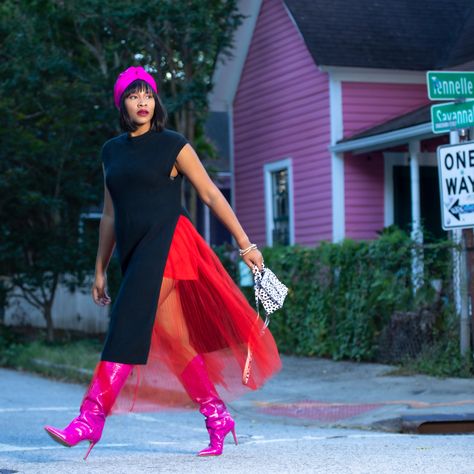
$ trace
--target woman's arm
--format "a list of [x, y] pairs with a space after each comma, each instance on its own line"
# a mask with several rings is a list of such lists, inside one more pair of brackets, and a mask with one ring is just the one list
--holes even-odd
[[107, 294], [106, 285], [106, 271], [115, 246], [116, 241], [114, 225], [114, 210], [111, 197], [105, 182], [105, 172], [103, 164], [104, 178], [104, 205], [99, 228], [99, 241], [95, 269], [95, 281], [92, 290], [92, 295], [95, 302], [101, 305], [110, 303], [110, 298]]
[[[179, 171], [187, 177], [193, 185], [202, 201], [206, 204], [228, 229], [235, 239], [238, 246], [242, 249], [249, 247], [251, 243], [247, 235], [238, 220], [233, 210], [224, 196], [219, 189], [213, 182], [202, 164], [196, 152], [190, 144], [186, 144], [182, 149], [179, 154], [176, 161], [176, 165]], [[246, 264], [252, 269], [254, 263], [261, 271], [262, 267], [263, 257], [258, 249], [254, 249], [242, 257]]]

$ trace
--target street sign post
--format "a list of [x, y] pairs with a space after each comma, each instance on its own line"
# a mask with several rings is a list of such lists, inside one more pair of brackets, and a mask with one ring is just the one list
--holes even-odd
[[474, 101], [468, 101], [464, 102], [440, 104], [431, 106], [431, 120], [433, 133], [445, 133], [456, 129], [460, 129], [474, 127]]
[[[457, 312], [460, 318], [460, 353], [464, 356], [469, 353], [471, 346], [469, 334], [469, 321], [468, 280], [471, 280], [471, 308], [474, 308], [474, 279], [470, 277], [470, 267], [474, 266], [472, 255], [466, 257], [466, 241], [473, 243], [472, 228], [474, 224], [474, 142], [465, 142], [459, 144], [462, 129], [474, 127], [474, 110], [469, 99], [474, 99], [474, 72], [454, 71], [428, 71], [426, 77], [429, 100], [455, 100], [455, 102], [431, 106], [432, 129], [434, 133], [449, 133], [450, 145], [441, 146], [437, 148], [438, 169], [441, 203], [441, 221], [444, 230], [451, 230], [451, 238], [457, 243], [462, 243], [462, 250], [453, 249], [453, 285]], [[468, 136], [464, 130], [462, 136]], [[471, 315], [474, 319], [474, 310]], [[472, 326], [474, 332], [474, 320]]]
[[474, 98], [474, 72], [458, 71], [427, 71], [427, 77], [428, 97], [432, 100], [444, 100], [465, 99]]
[[448, 230], [458, 228], [466, 228], [474, 226], [474, 142], [466, 142], [458, 145], [446, 145], [438, 147], [437, 153], [438, 157], [438, 169], [441, 203], [441, 214], [442, 226], [444, 230]]

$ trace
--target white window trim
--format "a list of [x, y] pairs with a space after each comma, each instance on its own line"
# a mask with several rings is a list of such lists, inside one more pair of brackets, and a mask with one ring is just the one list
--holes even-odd
[[102, 212], [84, 212], [80, 214], [79, 219], [78, 225], [79, 229], [79, 233], [82, 234], [84, 226], [84, 220], [100, 220], [102, 217]]
[[284, 159], [269, 163], [264, 164], [264, 183], [265, 201], [266, 223], [266, 239], [268, 247], [273, 245], [272, 230], [273, 230], [272, 199], [272, 188], [271, 173], [280, 169], [285, 168], [287, 169], [288, 177], [288, 192], [289, 230], [289, 244], [294, 245], [294, 212], [293, 189], [292, 159], [289, 158]]
[[85, 219], [86, 220], [100, 220], [102, 217], [102, 212], [84, 212], [79, 215], [78, 228], [78, 239], [81, 243], [84, 232]]
[[81, 213], [80, 216], [81, 219], [100, 219], [102, 216], [102, 212], [87, 212], [85, 213]]
[[[409, 152], [383, 152], [384, 160], [384, 226], [387, 227], [394, 224], [394, 201], [393, 178], [393, 166], [410, 166], [409, 156]], [[419, 155], [419, 166], [437, 166], [437, 158], [435, 152], [421, 152]]]
[[[231, 206], [235, 212], [236, 211], [235, 186], [235, 166], [234, 143], [234, 120], [233, 113], [234, 115], [233, 105], [229, 105], [228, 116], [229, 143], [229, 154], [230, 176], [230, 188]], [[232, 241], [234, 242], [234, 245], [236, 245], [235, 239], [236, 238], [232, 237]]]

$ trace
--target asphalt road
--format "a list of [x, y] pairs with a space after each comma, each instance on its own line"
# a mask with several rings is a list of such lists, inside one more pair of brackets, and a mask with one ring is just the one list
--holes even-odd
[[196, 411], [117, 415], [108, 418], [102, 439], [92, 451], [86, 463], [82, 460], [89, 443], [84, 443], [73, 448], [67, 448], [54, 443], [43, 430], [44, 423], [63, 427], [75, 416], [85, 388], [79, 385], [56, 382], [33, 375], [0, 369], [0, 474], [27, 473], [162, 473], [260, 473], [375, 473], [379, 474], [388, 473], [474, 473], [473, 435], [413, 435], [346, 429], [323, 428], [310, 424], [295, 424], [282, 417], [268, 416], [256, 419], [251, 414], [231, 405], [230, 409], [235, 416], [239, 445], [235, 447], [229, 434], [222, 457], [200, 458], [194, 454], [207, 445], [208, 439], [202, 416]]

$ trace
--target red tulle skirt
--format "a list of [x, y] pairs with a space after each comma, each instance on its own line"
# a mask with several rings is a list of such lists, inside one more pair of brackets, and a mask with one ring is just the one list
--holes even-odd
[[[195, 355], [201, 355], [204, 359], [209, 376], [224, 401], [229, 401], [249, 391], [260, 387], [281, 368], [281, 362], [275, 342], [268, 328], [262, 333], [263, 320], [257, 314], [225, 269], [217, 256], [186, 216], [180, 215], [178, 220], [165, 267], [156, 314], [148, 360], [145, 365], [135, 365], [110, 413], [155, 411], [166, 408], [181, 408], [194, 406], [180, 381], [180, 375]], [[249, 343], [252, 350], [252, 362], [249, 382], [243, 385], [242, 376], [247, 357]]]

